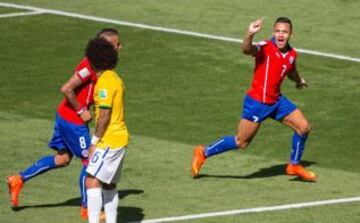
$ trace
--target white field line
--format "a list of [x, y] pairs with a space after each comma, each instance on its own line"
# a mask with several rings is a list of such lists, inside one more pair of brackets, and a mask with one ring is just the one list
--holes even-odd
[[347, 198], [327, 200], [309, 202], [289, 204], [283, 205], [273, 206], [269, 206], [254, 208], [242, 209], [226, 211], [197, 214], [171, 217], [168, 217], [139, 221], [139, 223], [156, 223], [169, 222], [189, 220], [207, 218], [223, 216], [238, 215], [242, 214], [255, 213], [268, 212], [275, 211], [310, 207], [327, 205], [344, 203], [355, 202], [360, 202], [360, 197], [353, 197], [351, 198]]
[[27, 16], [34, 15], [43, 14], [43, 12], [41, 11], [33, 11], [31, 12], [24, 12], [12, 13], [4, 14], [0, 14], [0, 18], [7, 18], [12, 17]]
[[[125, 21], [110, 19], [99, 17], [66, 12], [64, 11], [41, 8], [16, 4], [0, 2], [0, 6], [5, 7], [22, 9], [26, 10], [41, 11], [45, 13], [57, 15], [88, 20], [99, 22], [114, 24], [152, 30], [164, 32], [173, 33], [184, 35], [199, 37], [209, 39], [238, 43], [242, 43], [243, 41], [242, 39], [213, 35], [202, 33], [195, 32], [176, 29], [155, 26], [145, 25], [147, 24], [134, 23]], [[297, 48], [296, 50], [301, 53], [306, 54], [337, 59], [347, 61], [360, 62], [360, 58], [356, 58], [348, 56], [336, 54], [319, 52], [317, 51], [303, 49]]]

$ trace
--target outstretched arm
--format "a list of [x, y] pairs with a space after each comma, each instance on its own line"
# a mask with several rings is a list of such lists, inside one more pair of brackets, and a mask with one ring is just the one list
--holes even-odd
[[91, 116], [90, 111], [86, 108], [82, 108], [78, 101], [76, 97], [75, 90], [76, 88], [82, 84], [81, 78], [76, 75], [78, 74], [74, 74], [66, 83], [65, 82], [61, 88], [61, 91], [72, 107], [79, 115], [81, 119], [85, 122], [87, 122], [91, 120]]
[[262, 23], [264, 18], [260, 18], [262, 19], [258, 19], [250, 23], [248, 30], [242, 44], [242, 52], [246, 55], [250, 55], [255, 56], [258, 51], [258, 49], [256, 46], [252, 45], [253, 37], [257, 32], [259, 32], [262, 26]]
[[306, 80], [300, 76], [299, 72], [296, 69], [294, 70], [287, 75], [288, 78], [296, 83], [296, 88], [301, 89], [304, 87], [308, 87]]

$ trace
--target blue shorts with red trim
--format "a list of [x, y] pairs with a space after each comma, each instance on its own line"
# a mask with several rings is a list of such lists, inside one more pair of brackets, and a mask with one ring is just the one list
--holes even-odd
[[88, 149], [90, 145], [91, 141], [89, 129], [87, 125], [82, 125], [74, 124], [65, 120], [56, 112], [56, 116], [53, 136], [48, 145], [48, 147], [58, 151], [65, 150], [70, 151], [74, 155], [82, 159], [86, 159], [88, 156]]
[[250, 121], [260, 123], [264, 121], [265, 119], [270, 118], [274, 119], [279, 121], [292, 112], [297, 108], [296, 105], [284, 96], [281, 95], [276, 103], [270, 105], [259, 102], [248, 95], [246, 95], [244, 99], [243, 111], [242, 118], [246, 119]]

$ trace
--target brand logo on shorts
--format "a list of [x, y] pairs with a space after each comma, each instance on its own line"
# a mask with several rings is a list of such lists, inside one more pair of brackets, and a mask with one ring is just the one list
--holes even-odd
[[105, 89], [103, 89], [99, 91], [99, 95], [100, 99], [106, 99], [107, 97], [107, 90]]
[[259, 121], [259, 117], [255, 116], [252, 116], [252, 117], [254, 121], [254, 122], [258, 122]]

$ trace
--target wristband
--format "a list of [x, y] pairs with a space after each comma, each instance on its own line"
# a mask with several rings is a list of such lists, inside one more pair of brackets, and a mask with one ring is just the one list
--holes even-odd
[[81, 115], [86, 109], [86, 107], [82, 107], [76, 111], [78, 115]]
[[301, 80], [300, 79], [300, 84], [305, 84], [306, 82], [304, 78], [300, 78]]
[[98, 137], [94, 135], [93, 134], [91, 141], [91, 143], [92, 145], [96, 145], [99, 140], [99, 137]]

